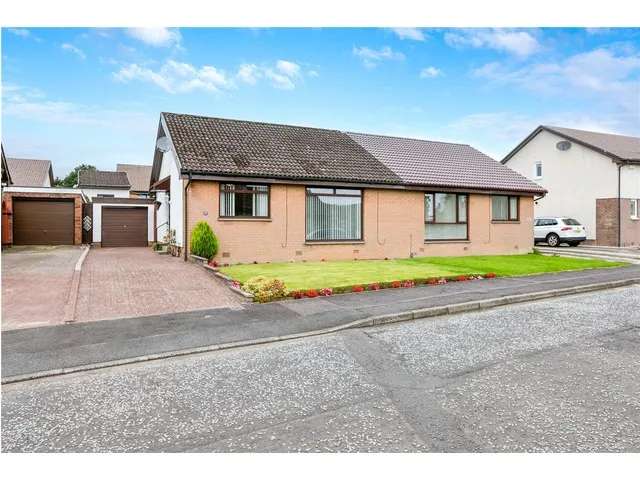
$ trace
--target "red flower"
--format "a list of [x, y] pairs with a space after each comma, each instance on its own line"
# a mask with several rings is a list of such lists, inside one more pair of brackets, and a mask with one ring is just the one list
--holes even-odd
[[378, 283], [373, 283], [368, 286], [368, 290], [371, 290], [376, 291], [381, 289], [380, 284]]
[[322, 288], [319, 292], [320, 295], [323, 296], [328, 296], [332, 295], [333, 291], [332, 288]]
[[320, 295], [316, 289], [310, 289], [306, 291], [305, 294], [308, 298], [314, 298]]
[[392, 288], [400, 288], [402, 285], [400, 281], [392, 281], [391, 284]]
[[491, 272], [484, 274], [484, 278], [495, 278], [496, 276], [496, 274], [492, 272]]
[[469, 277], [465, 275], [460, 275], [456, 277], [456, 281], [465, 281], [469, 280]]
[[216, 268], [218, 267], [218, 262], [212, 259], [208, 262], [209, 266]]
[[434, 285], [438, 283], [438, 279], [436, 278], [431, 278], [427, 279], [426, 283], [430, 285]]
[[406, 280], [402, 282], [402, 287], [407, 288], [411, 288], [415, 286], [415, 282], [412, 280]]
[[352, 287], [352, 292], [355, 293], [363, 292], [364, 291], [364, 287], [361, 285], [357, 285]]
[[293, 298], [298, 299], [300, 299], [304, 297], [304, 292], [300, 291], [294, 291], [290, 294]]

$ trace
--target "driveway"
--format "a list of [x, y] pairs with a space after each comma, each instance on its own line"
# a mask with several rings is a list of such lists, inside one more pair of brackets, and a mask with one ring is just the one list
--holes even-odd
[[534, 451], [577, 452], [595, 451], [640, 452], [640, 386], [637, 378], [640, 361], [640, 285], [625, 288], [412, 322], [357, 330], [256, 347], [180, 357], [7, 385], [2, 388], [2, 448], [4, 452], [57, 451], [235, 451], [376, 451], [448, 451], [495, 452]]
[[148, 248], [91, 248], [82, 268], [75, 317], [75, 321], [81, 322], [119, 318], [144, 316], [225, 307], [238, 307], [243, 303], [243, 299], [229, 290], [220, 280], [194, 264], [184, 262], [182, 259], [155, 253]]
[[65, 306], [68, 299], [75, 266], [82, 253], [82, 248], [73, 246], [45, 246], [41, 247], [13, 247], [2, 251], [2, 330], [60, 324], [64, 322]]

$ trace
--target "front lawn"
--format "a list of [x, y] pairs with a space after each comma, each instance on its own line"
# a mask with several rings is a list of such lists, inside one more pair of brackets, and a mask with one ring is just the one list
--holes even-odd
[[365, 285], [377, 282], [390, 282], [399, 280], [493, 273], [499, 276], [511, 276], [584, 269], [610, 267], [627, 265], [623, 263], [599, 260], [546, 256], [538, 254], [527, 254], [523, 255], [440, 257], [421, 257], [409, 259], [307, 262], [255, 264], [236, 265], [220, 268], [222, 273], [242, 283], [253, 277], [259, 276], [281, 279], [289, 290], [318, 289], [328, 287], [333, 288], [361, 284]]

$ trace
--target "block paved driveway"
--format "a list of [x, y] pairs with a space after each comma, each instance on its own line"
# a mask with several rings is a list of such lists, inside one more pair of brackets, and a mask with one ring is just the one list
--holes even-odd
[[170, 313], [214, 308], [239, 306], [244, 302], [242, 298], [230, 291], [220, 280], [196, 265], [185, 262], [180, 258], [157, 254], [147, 248], [91, 248], [82, 269], [75, 315], [75, 320], [79, 322]]
[[82, 248], [75, 246], [36, 246], [32, 247], [13, 247], [2, 251], [2, 330], [60, 324], [64, 322], [65, 305], [68, 299], [75, 265], [82, 253]]

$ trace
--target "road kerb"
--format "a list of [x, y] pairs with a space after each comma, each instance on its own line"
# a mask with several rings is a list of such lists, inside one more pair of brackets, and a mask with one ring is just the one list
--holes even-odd
[[604, 282], [552, 290], [506, 296], [445, 306], [430, 307], [406, 312], [374, 316], [350, 322], [346, 324], [307, 332], [227, 343], [166, 352], [58, 369], [19, 375], [3, 378], [1, 382], [3, 385], [49, 377], [64, 375], [162, 359], [272, 343], [328, 334], [353, 328], [363, 328], [451, 314], [492, 308], [501, 306], [589, 292], [600, 290], [622, 287], [640, 283], [640, 277], [628, 279]]

